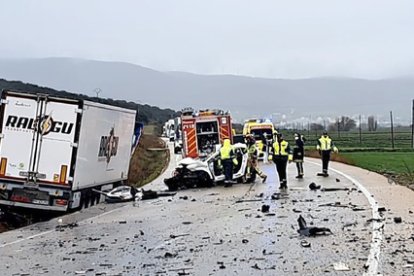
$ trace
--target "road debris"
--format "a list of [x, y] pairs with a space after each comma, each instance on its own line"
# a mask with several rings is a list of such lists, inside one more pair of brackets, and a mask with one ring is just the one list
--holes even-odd
[[72, 229], [79, 226], [77, 222], [72, 222], [74, 223], [69, 223], [64, 225], [62, 224], [61, 224], [57, 226], [56, 225], [56, 230], [59, 231], [64, 231], [64, 229]]
[[400, 217], [394, 217], [394, 222], [398, 224], [402, 223], [402, 218]]
[[261, 212], [266, 213], [268, 213], [270, 209], [270, 206], [268, 205], [264, 205], [266, 204], [262, 205], [261, 210]]
[[149, 190], [145, 190], [141, 188], [136, 188], [131, 186], [124, 185], [117, 187], [108, 192], [92, 189], [93, 192], [100, 194], [104, 196], [107, 203], [114, 203], [131, 201], [136, 200], [134, 201], [144, 200], [155, 199], [159, 197], [173, 196], [177, 193], [173, 192], [155, 191]]
[[344, 191], [349, 191], [352, 189], [346, 188], [337, 187], [334, 187], [330, 188], [322, 188], [321, 191], [325, 192], [329, 192]]
[[320, 185], [316, 185], [316, 183], [312, 182], [311, 184], [310, 182], [309, 189], [312, 190], [317, 190], [321, 189], [321, 186]]
[[362, 207], [360, 207], [351, 203], [346, 204], [348, 205], [342, 204], [340, 203], [342, 202], [334, 202], [336, 203], [331, 203], [321, 204], [317, 206], [320, 207], [330, 207], [345, 208], [349, 208], [353, 210], [354, 211], [365, 211], [366, 209]]
[[261, 199], [242, 199], [238, 200], [234, 203], [238, 203], [253, 202], [259, 202], [263, 200]]
[[327, 235], [332, 234], [332, 232], [329, 228], [321, 227], [307, 227], [307, 225], [305, 219], [300, 215], [298, 219], [299, 228], [298, 232], [301, 236], [302, 235], [310, 237], [310, 236]]
[[343, 225], [342, 230], [345, 230], [345, 228], [352, 227], [356, 227], [358, 224], [358, 222], [350, 222], [352, 223], [347, 223]]
[[175, 253], [166, 252], [164, 255], [164, 258], [173, 258], [177, 256], [179, 254]]
[[284, 194], [280, 193], [274, 193], [273, 195], [272, 193], [271, 199], [274, 200], [287, 199], [289, 198], [287, 194], [283, 193]]
[[309, 241], [303, 240], [302, 240], [300, 244], [301, 244], [301, 247], [306, 248], [310, 248], [311, 247], [311, 243], [307, 242]]
[[171, 239], [175, 239], [179, 237], [189, 236], [191, 234], [181, 234], [177, 235], [171, 234], [170, 237]]
[[339, 263], [334, 263], [333, 266], [335, 271], [350, 271], [350, 268], [345, 264], [341, 262], [337, 262]]

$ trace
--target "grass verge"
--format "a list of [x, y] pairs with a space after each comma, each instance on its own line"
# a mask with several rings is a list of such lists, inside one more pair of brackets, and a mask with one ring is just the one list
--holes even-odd
[[[366, 152], [342, 152], [339, 154], [332, 154], [332, 160], [360, 167], [383, 175], [393, 180], [399, 184], [408, 186], [414, 190], [414, 152], [410, 151], [402, 152], [398, 151], [394, 152], [374, 151]], [[309, 151], [306, 156], [319, 158], [319, 155], [317, 151]]]
[[164, 171], [168, 164], [169, 160], [169, 152], [166, 146], [164, 141], [158, 137], [154, 135], [144, 134], [141, 138], [140, 142], [133, 155], [131, 161], [130, 166], [128, 183], [133, 186], [140, 187], [152, 181], [158, 177]]

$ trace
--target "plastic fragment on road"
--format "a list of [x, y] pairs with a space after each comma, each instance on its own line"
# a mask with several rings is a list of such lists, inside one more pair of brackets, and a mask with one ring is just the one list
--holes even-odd
[[335, 272], [336, 271], [350, 271], [350, 268], [345, 264], [341, 262], [337, 262], [339, 263], [335, 263], [333, 264]]
[[303, 248], [310, 248], [311, 247], [311, 243], [307, 242], [309, 241], [303, 240], [302, 239], [301, 243], [300, 243]]

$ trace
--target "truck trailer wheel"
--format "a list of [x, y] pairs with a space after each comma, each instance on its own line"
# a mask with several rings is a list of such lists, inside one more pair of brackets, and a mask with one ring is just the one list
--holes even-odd
[[81, 204], [82, 208], [86, 208], [85, 209], [90, 207], [91, 197], [90, 191], [88, 190], [82, 192], [81, 200]]

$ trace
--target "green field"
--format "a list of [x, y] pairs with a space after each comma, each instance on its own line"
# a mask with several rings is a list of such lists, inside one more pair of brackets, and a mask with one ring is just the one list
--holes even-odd
[[351, 164], [367, 169], [381, 173], [397, 174], [408, 173], [414, 173], [414, 152], [342, 152], [341, 156], [345, 157], [347, 161]]
[[385, 175], [393, 178], [397, 183], [408, 186], [414, 184], [414, 151], [408, 151], [406, 152], [344, 152], [340, 154], [341, 158], [347, 163]]
[[[329, 135], [337, 146], [341, 149], [347, 148], [351, 149], [376, 149], [374, 150], [392, 149], [394, 143], [394, 149], [410, 149], [412, 140], [411, 131], [410, 129], [397, 129], [392, 137], [390, 129], [383, 129], [374, 132], [364, 131], [360, 133], [357, 131], [339, 132], [330, 132]], [[307, 141], [307, 146], [312, 146], [316, 144], [322, 132], [316, 132], [298, 131], [306, 137]], [[293, 135], [294, 131], [290, 130], [281, 130], [285, 137], [289, 142], [293, 142]]]

